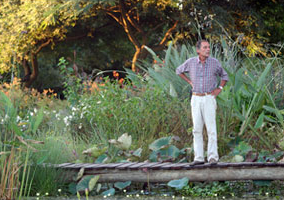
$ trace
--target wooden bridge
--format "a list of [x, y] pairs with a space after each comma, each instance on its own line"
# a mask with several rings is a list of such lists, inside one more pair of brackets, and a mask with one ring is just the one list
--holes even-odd
[[219, 163], [215, 165], [206, 164], [193, 166], [189, 163], [180, 163], [158, 162], [131, 162], [127, 163], [118, 163], [98, 164], [86, 163], [82, 164], [66, 163], [53, 166], [69, 174], [75, 174], [84, 168], [84, 175], [100, 175], [99, 182], [115, 182], [119, 181], [124, 182], [124, 181], [141, 182], [155, 182], [159, 183], [186, 177], [191, 181], [225, 181], [248, 180], [284, 180], [284, 163], [258, 163], [254, 162], [232, 163]]

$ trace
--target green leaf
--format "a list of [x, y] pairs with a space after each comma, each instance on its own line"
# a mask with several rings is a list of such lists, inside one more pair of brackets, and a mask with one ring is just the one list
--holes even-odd
[[244, 157], [240, 155], [235, 155], [231, 160], [231, 162], [235, 163], [239, 163], [244, 161]]
[[241, 67], [236, 73], [235, 78], [234, 91], [235, 93], [240, 89], [243, 84], [242, 78], [243, 76], [243, 70]]
[[270, 107], [268, 106], [263, 106], [264, 109], [270, 112], [275, 114], [277, 117], [280, 123], [283, 123], [283, 115], [281, 113], [279, 109]]
[[153, 162], [157, 162], [158, 160], [158, 155], [161, 160], [167, 160], [171, 158], [171, 159], [175, 160], [180, 154], [181, 153], [179, 149], [173, 145], [170, 145], [172, 146], [168, 146], [166, 149], [162, 149], [155, 151], [152, 152], [149, 157], [149, 160]]
[[121, 190], [131, 185], [131, 181], [127, 181], [125, 182], [117, 182], [113, 185], [118, 189]]
[[165, 59], [165, 65], [168, 66], [169, 65], [169, 61], [171, 56], [171, 52], [173, 43], [171, 41], [166, 52]]
[[23, 133], [20, 129], [16, 124], [12, 123], [11, 126], [12, 130], [17, 134], [15, 135], [22, 136], [23, 134]]
[[6, 94], [1, 91], [0, 92], [1, 96], [1, 101], [5, 106], [9, 108], [13, 108], [13, 105], [9, 98], [5, 95]]
[[272, 63], [268, 63], [267, 67], [265, 69], [262, 73], [257, 82], [257, 84], [258, 88], [262, 87], [265, 83], [267, 74], [269, 73], [272, 65], [270, 64]]
[[170, 81], [170, 86], [169, 91], [170, 89], [169, 94], [173, 97], [177, 97], [178, 96], [176, 91], [172, 83]]
[[39, 126], [43, 119], [43, 108], [41, 108], [37, 115], [35, 116], [35, 120], [33, 124], [32, 122], [32, 133], [33, 133], [35, 134], [37, 129], [38, 129]]
[[89, 189], [89, 183], [92, 178], [94, 178], [94, 175], [86, 175], [88, 176], [84, 176], [78, 183], [76, 187], [76, 191], [78, 192], [79, 191], [85, 191], [85, 189]]
[[68, 186], [68, 190], [71, 194], [75, 195], [77, 193], [76, 186], [77, 184], [74, 182], [70, 183]]
[[188, 183], [189, 179], [186, 177], [181, 179], [175, 180], [173, 180], [169, 182], [168, 183], [167, 185], [174, 188], [178, 190], [180, 190], [184, 187], [188, 185]]
[[78, 173], [76, 179], [77, 182], [81, 177], [82, 179], [82, 177], [84, 173], [84, 169], [86, 168], [81, 168]]
[[48, 155], [46, 154], [44, 155], [37, 160], [36, 165], [40, 165], [44, 163], [48, 158]]
[[244, 157], [246, 156], [248, 152], [252, 150], [252, 147], [246, 143], [242, 141], [243, 142], [240, 142], [238, 146], [236, 146], [232, 152], [233, 153], [229, 153], [234, 156], [236, 155], [240, 155]]
[[180, 152], [180, 151], [176, 146], [172, 145], [169, 146], [169, 147], [165, 149], [161, 149], [158, 151], [162, 157], [171, 158], [175, 159], [179, 156]]
[[272, 182], [271, 180], [254, 180], [253, 183], [258, 186], [271, 186]]
[[151, 150], [156, 151], [161, 149], [165, 147], [166, 146], [168, 146], [171, 142], [172, 137], [171, 136], [169, 137], [164, 137], [157, 140], [150, 144], [149, 147]]
[[157, 154], [158, 156], [157, 151], [152, 151], [154, 152], [151, 152], [149, 156], [149, 160], [152, 162], [157, 162], [158, 161], [157, 156]]
[[158, 63], [164, 63], [162, 61], [156, 54], [152, 49], [146, 46], [144, 46], [147, 51], [151, 54]]
[[107, 154], [102, 154], [104, 155], [99, 156], [95, 161], [96, 164], [103, 163], [104, 163], [108, 158]]
[[89, 191], [92, 191], [100, 177], [101, 176], [97, 175], [96, 176], [92, 178], [89, 182]]
[[141, 157], [142, 149], [143, 148], [139, 148], [133, 152], [132, 155], [137, 157]]
[[69, 67], [67, 69], [68, 72], [72, 73], [74, 71], [73, 68]]
[[105, 196], [113, 196], [115, 193], [115, 189], [114, 188], [110, 188], [109, 190], [102, 192], [102, 195]]
[[255, 126], [253, 127], [257, 129], [260, 128], [262, 126], [264, 119], [264, 113], [263, 111], [257, 120]]
[[102, 184], [99, 183], [97, 186], [96, 192], [99, 193], [100, 189], [101, 191]]

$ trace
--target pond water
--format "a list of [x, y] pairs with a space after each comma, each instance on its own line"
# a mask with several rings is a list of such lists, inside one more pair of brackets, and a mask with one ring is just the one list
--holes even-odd
[[[180, 196], [176, 197], [152, 196], [141, 196], [137, 197], [137, 196], [132, 197], [118, 196], [107, 197], [97, 196], [93, 196], [86, 199], [85, 197], [81, 197], [80, 200], [132, 200], [136, 199], [145, 200], [217, 200], [221, 199], [230, 200], [275, 200], [284, 199], [284, 197], [283, 196], [273, 197], [264, 197], [258, 196], [252, 197], [254, 196], [238, 197], [221, 197], [209, 198], [205, 198], [195, 197], [197, 198], [191, 197], [182, 197]], [[79, 200], [77, 196], [73, 196], [75, 197], [31, 197], [23, 200]]]

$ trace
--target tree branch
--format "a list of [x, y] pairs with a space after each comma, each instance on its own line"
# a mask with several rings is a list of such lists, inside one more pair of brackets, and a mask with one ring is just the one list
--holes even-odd
[[176, 21], [172, 27], [165, 33], [164, 37], [159, 44], [159, 45], [152, 47], [152, 50], [155, 51], [159, 51], [163, 49], [165, 45], [168, 40], [170, 35], [176, 27], [178, 23], [178, 21]]
[[178, 23], [178, 21], [176, 21], [174, 25], [167, 31], [164, 37], [160, 43], [158, 44], [160, 45], [164, 45], [168, 39], [168, 38], [173, 31], [176, 27]]
[[43, 48], [48, 45], [49, 45], [49, 44], [51, 41], [51, 39], [50, 39], [44, 43], [41, 44], [34, 53], [34, 54], [38, 54], [41, 50]]
[[124, 0], [119, 0], [120, 8], [121, 12], [121, 16], [124, 29], [128, 36], [128, 37], [130, 40], [134, 45], [136, 49], [139, 49], [141, 45], [140, 43], [135, 37], [128, 22], [126, 15], [125, 7], [124, 2]]
[[106, 13], [109, 15], [114, 19], [122, 26], [123, 26], [123, 24], [120, 19], [113, 14], [114, 13], [108, 12]]
[[128, 13], [126, 13], [126, 16], [131, 25], [138, 30], [138, 32], [142, 33], [144, 35], [145, 34], [141, 27], [140, 27], [138, 23], [135, 22], [137, 21], [132, 20], [132, 19]]

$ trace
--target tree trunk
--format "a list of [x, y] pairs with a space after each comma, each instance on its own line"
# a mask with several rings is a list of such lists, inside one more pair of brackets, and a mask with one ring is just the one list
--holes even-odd
[[32, 72], [31, 71], [30, 66], [28, 64], [26, 59], [23, 60], [23, 64], [25, 75], [24, 79], [21, 81], [25, 82], [24, 86], [29, 88], [36, 79], [39, 73], [37, 57], [37, 55], [42, 49], [43, 48], [51, 43], [51, 39], [50, 39], [40, 45], [37, 49], [36, 51], [30, 53], [31, 58]]
[[99, 182], [123, 182], [127, 181], [138, 182], [152, 182], [157, 183], [168, 182], [172, 180], [181, 179], [187, 177], [189, 181], [228, 181], [251, 180], [284, 180], [284, 163], [258, 163], [254, 162], [232, 163], [219, 163], [215, 165], [206, 164], [193, 166], [188, 163], [155, 162], [143, 163], [131, 162], [129, 163], [116, 163], [100, 164], [86, 163], [82, 164], [66, 163], [53, 166], [65, 171], [63, 171], [65, 177], [73, 177], [74, 173], [77, 174], [81, 168], [85, 168], [84, 175], [99, 175]]
[[132, 64], [131, 68], [133, 72], [138, 71], [136, 67], [136, 64], [139, 59], [143, 60], [144, 58], [145, 60], [148, 54], [148, 52], [144, 47], [144, 46], [143, 44], [140, 48], [136, 48], [136, 51], [132, 59]]
[[30, 68], [28, 64], [28, 61], [25, 59], [23, 59], [22, 63], [24, 70], [24, 79], [23, 77], [21, 81], [23, 82], [27, 82], [30, 78], [31, 72]]
[[[27, 63], [26, 62], [26, 66], [24, 66], [25, 73], [25, 77], [29, 77], [28, 78], [25, 82], [25, 87], [28, 87], [28, 89], [31, 85], [36, 79], [38, 75], [38, 67], [37, 54], [33, 53], [31, 53], [31, 60], [32, 68], [32, 72], [30, 72], [30, 69]], [[26, 74], [27, 73], [29, 74]]]

